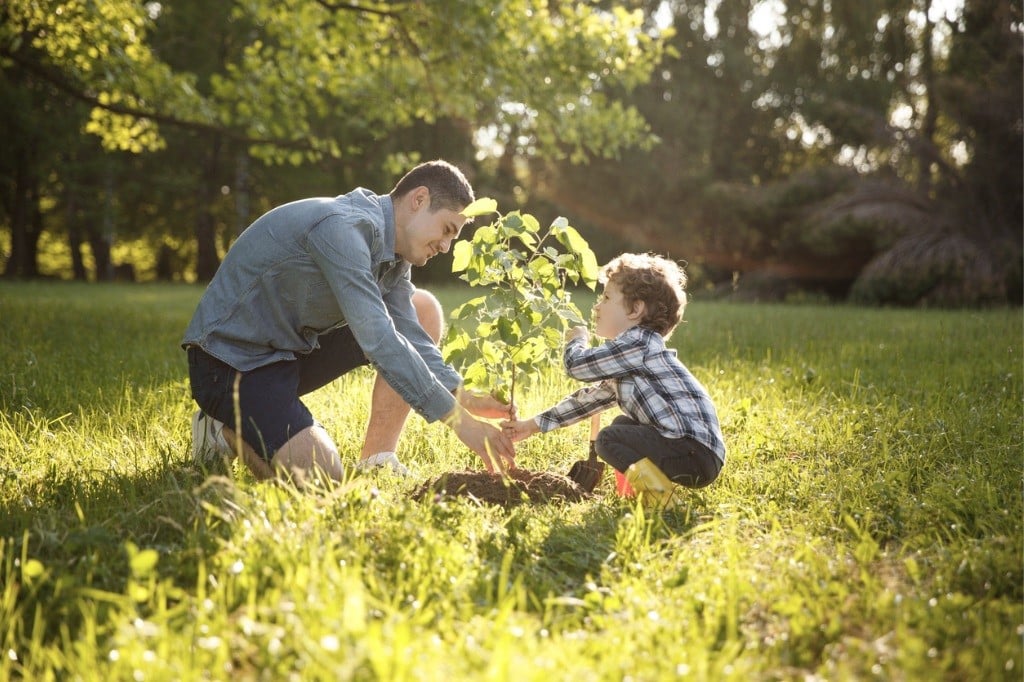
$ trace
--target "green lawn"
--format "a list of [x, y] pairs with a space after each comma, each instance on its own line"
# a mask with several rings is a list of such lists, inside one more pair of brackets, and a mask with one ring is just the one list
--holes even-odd
[[[413, 502], [408, 494], [421, 480], [479, 464], [444, 427], [411, 419], [399, 454], [415, 469], [412, 481], [365, 475], [316, 493], [257, 483], [243, 470], [202, 473], [189, 463], [189, 400], [184, 353], [176, 345], [202, 289], [187, 286], [3, 283], [0, 297], [0, 679], [214, 679], [733, 680], [1020, 680], [1024, 669], [1024, 573], [1022, 569], [1022, 312], [897, 310], [692, 302], [672, 344], [716, 400], [730, 451], [721, 479], [671, 510], [655, 514], [615, 497], [608, 477], [594, 499], [574, 505], [523, 506], [507, 511], [463, 501]], [[310, 404], [349, 462], [358, 456], [372, 376], [361, 371], [313, 395]], [[518, 461], [522, 467], [561, 471], [587, 451], [584, 424], [520, 443]], [[522, 415], [533, 414], [574, 387], [555, 369], [519, 404]], [[448, 308], [467, 294], [454, 288], [440, 293]]]

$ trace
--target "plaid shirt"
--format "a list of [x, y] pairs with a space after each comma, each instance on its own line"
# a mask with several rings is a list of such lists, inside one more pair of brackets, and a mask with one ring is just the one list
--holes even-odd
[[600, 383], [579, 390], [536, 417], [537, 426], [544, 432], [576, 423], [617, 403], [625, 414], [639, 423], [650, 425], [666, 438], [690, 437], [708, 447], [724, 462], [726, 449], [716, 411], [707, 391], [679, 360], [674, 349], [666, 348], [664, 338], [658, 333], [644, 327], [634, 326], [608, 342], [593, 348], [587, 348], [585, 340], [576, 338], [568, 342], [564, 351], [564, 365], [569, 376], [580, 381]]

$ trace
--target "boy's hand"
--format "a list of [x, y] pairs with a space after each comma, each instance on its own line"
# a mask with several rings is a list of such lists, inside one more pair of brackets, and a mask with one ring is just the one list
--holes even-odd
[[589, 331], [587, 327], [583, 326], [575, 326], [566, 330], [564, 338], [567, 342], [578, 338], [587, 341], [589, 338]]
[[508, 421], [501, 422], [503, 432], [512, 442], [522, 440], [540, 431], [539, 427], [534, 419], [526, 419], [528, 420]]

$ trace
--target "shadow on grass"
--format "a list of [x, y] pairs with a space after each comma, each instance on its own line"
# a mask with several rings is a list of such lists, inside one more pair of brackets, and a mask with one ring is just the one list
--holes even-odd
[[105, 612], [135, 608], [129, 587], [132, 580], [132, 545], [159, 553], [153, 577], [162, 584], [172, 585], [191, 593], [196, 587], [200, 563], [217, 552], [222, 539], [231, 532], [223, 514], [233, 498], [234, 483], [224, 475], [209, 474], [188, 463], [164, 460], [163, 464], [141, 472], [109, 472], [90, 480], [79, 480], [51, 465], [49, 475], [32, 481], [5, 480], [4, 496], [0, 501], [0, 585], [7, 584], [4, 614], [12, 628], [29, 630], [34, 641], [60, 641], [68, 632], [75, 633], [88, 620], [105, 623]]
[[230, 530], [214, 511], [231, 498], [232, 483], [223, 469], [206, 473], [190, 463], [167, 461], [153, 469], [135, 472], [110, 471], [89, 480], [78, 479], [54, 466], [42, 480], [23, 482], [7, 480], [5, 497], [0, 502], [0, 539], [6, 546], [3, 553], [36, 559], [52, 574], [66, 576], [77, 585], [118, 592], [122, 591], [131, 569], [125, 547], [128, 541], [141, 548], [155, 549], [160, 553], [159, 574], [177, 583], [194, 584], [199, 558], [215, 551], [218, 538], [226, 537]]
[[547, 535], [539, 547], [529, 572], [534, 594], [576, 594], [589, 589], [586, 584], [601, 580], [602, 572], [631, 569], [643, 561], [644, 556], [657, 550], [661, 542], [685, 534], [705, 520], [703, 512], [707, 507], [698, 496], [667, 509], [639, 511], [634, 501], [614, 498], [596, 503], [583, 517], [582, 522], [559, 518], [553, 522]]

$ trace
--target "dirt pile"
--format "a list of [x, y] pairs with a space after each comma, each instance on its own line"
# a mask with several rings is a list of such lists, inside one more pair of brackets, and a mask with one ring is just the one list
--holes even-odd
[[572, 480], [562, 475], [521, 469], [516, 469], [507, 473], [507, 477], [482, 471], [461, 471], [449, 472], [421, 484], [412, 493], [413, 499], [420, 500], [432, 495], [443, 497], [463, 496], [506, 507], [523, 503], [578, 502], [590, 496]]

